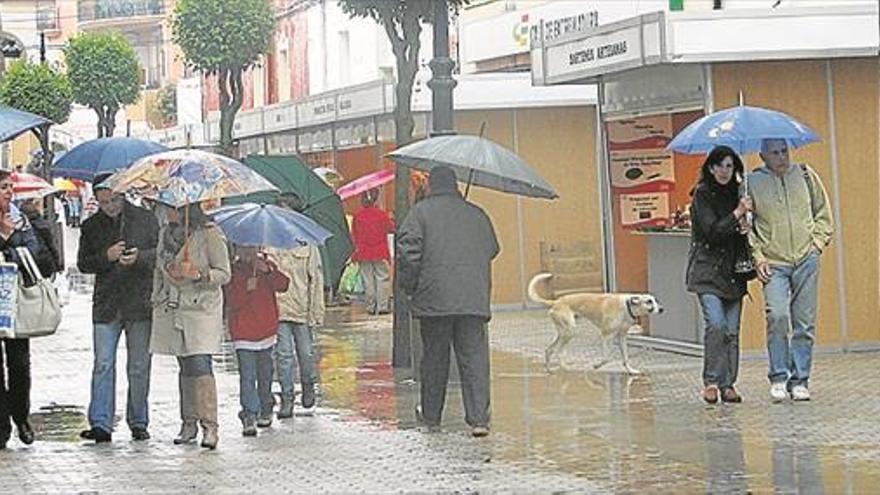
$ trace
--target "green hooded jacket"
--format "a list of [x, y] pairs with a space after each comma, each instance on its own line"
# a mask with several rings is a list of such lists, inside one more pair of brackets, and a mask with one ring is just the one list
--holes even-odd
[[815, 250], [819, 255], [830, 242], [833, 234], [833, 220], [826, 191], [819, 177], [808, 165], [792, 164], [784, 175], [780, 176], [765, 166], [757, 169], [749, 174], [748, 190], [754, 206], [754, 224], [748, 236], [756, 262], [767, 261], [772, 264], [795, 265], [807, 258]]

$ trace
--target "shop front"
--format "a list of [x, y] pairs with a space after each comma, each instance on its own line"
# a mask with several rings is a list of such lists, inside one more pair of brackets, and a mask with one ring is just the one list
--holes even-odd
[[[809, 163], [819, 173], [831, 197], [837, 228], [832, 246], [823, 256], [820, 282], [819, 345], [847, 349], [878, 346], [880, 333], [869, 308], [878, 305], [878, 194], [880, 102], [880, 59], [878, 55], [878, 7], [867, 4], [851, 6], [789, 9], [785, 11], [753, 10], [648, 14], [543, 42], [539, 36], [532, 49], [533, 85], [597, 83], [599, 98], [599, 193], [601, 197], [606, 291], [653, 293], [668, 311], [650, 322], [650, 339], [657, 344], [698, 352], [702, 339], [702, 320], [696, 298], [685, 291], [684, 274], [690, 241], [689, 196], [705, 156], [670, 153], [664, 148], [679, 131], [705, 114], [738, 104], [742, 97], [747, 104], [782, 110], [810, 124], [822, 136], [822, 142], [794, 151], [792, 161]], [[764, 347], [763, 300], [759, 283], [753, 283], [745, 305], [742, 345], [749, 350]], [[750, 36], [716, 36], [711, 33], [732, 33], [751, 25]], [[743, 157], [751, 169], [761, 165], [757, 155]]]

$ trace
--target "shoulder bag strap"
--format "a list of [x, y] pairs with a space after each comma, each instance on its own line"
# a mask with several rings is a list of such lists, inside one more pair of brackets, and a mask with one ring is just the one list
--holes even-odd
[[811, 208], [811, 212], [815, 215], [813, 200], [813, 193], [814, 195], [813, 187], [813, 183], [810, 171], [806, 164], [799, 164], [802, 170], [803, 176], [807, 186]]
[[25, 247], [17, 247], [16, 250], [25, 268], [29, 272], [28, 274], [35, 283], [39, 283], [44, 279], [29, 249]]

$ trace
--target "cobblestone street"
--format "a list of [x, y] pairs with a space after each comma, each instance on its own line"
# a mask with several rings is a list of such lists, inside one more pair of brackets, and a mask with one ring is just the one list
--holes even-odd
[[320, 332], [322, 396], [314, 414], [274, 423], [256, 438], [242, 438], [238, 421], [238, 387], [234, 364], [227, 356], [218, 356], [222, 442], [216, 452], [170, 444], [178, 426], [174, 361], [154, 357], [150, 442], [131, 442], [124, 420], [124, 352], [120, 353], [117, 408], [118, 422], [113, 444], [96, 445], [78, 440], [88, 402], [91, 356], [88, 294], [75, 294], [66, 309], [63, 328], [52, 338], [33, 340], [33, 419], [38, 441], [28, 448], [13, 440], [0, 456], [0, 491], [9, 493], [210, 492], [519, 492], [636, 493], [648, 490], [671, 493], [700, 492], [867, 493], [880, 482], [880, 429], [876, 420], [880, 411], [878, 396], [864, 393], [879, 386], [875, 353], [820, 355], [815, 362], [814, 400], [809, 403], [771, 405], [766, 396], [764, 361], [760, 356], [744, 360], [740, 387], [746, 402], [733, 406], [708, 407], [698, 398], [700, 359], [634, 348], [631, 360], [645, 375], [627, 378], [613, 367], [601, 372], [587, 371], [599, 345], [590, 335], [575, 340], [564, 355], [566, 370], [547, 376], [539, 358], [551, 334], [542, 312], [501, 313], [492, 321], [491, 336], [493, 352], [493, 432], [487, 439], [472, 440], [464, 427], [458, 389], [449, 390], [443, 433], [426, 434], [416, 428], [413, 410], [417, 400], [417, 386], [405, 376], [396, 376], [390, 365], [390, 319], [363, 317], [347, 308], [334, 309], [332, 322]]

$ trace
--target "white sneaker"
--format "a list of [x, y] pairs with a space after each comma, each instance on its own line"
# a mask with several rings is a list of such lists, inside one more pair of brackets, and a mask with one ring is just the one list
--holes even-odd
[[773, 402], [782, 402], [788, 398], [788, 394], [785, 383], [772, 383], [770, 389], [770, 395]]
[[809, 401], [811, 397], [810, 393], [807, 387], [803, 385], [797, 385], [792, 388], [791, 396], [794, 401]]

